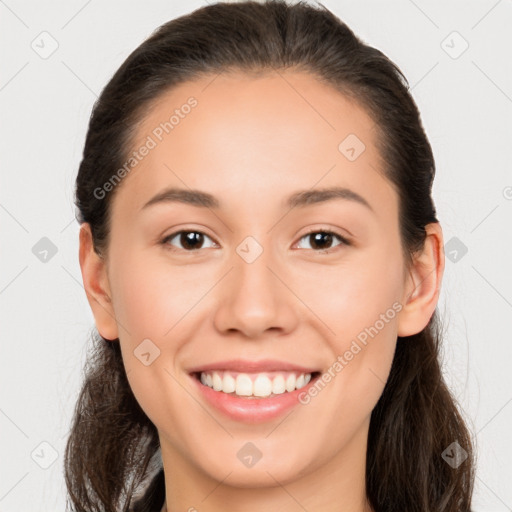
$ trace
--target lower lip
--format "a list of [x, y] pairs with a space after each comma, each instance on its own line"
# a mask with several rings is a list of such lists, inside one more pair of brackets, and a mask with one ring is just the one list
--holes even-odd
[[272, 420], [283, 414], [297, 405], [302, 405], [298, 398], [314, 384], [320, 375], [312, 378], [308, 384], [303, 387], [292, 392], [285, 392], [276, 396], [267, 398], [245, 398], [215, 390], [203, 384], [194, 375], [189, 375], [198, 387], [200, 392], [207, 402], [224, 414], [233, 420], [250, 423], [260, 423]]

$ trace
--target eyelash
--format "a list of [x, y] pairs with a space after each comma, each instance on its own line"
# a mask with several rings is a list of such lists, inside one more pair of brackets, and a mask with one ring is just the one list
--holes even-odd
[[[311, 251], [324, 254], [333, 252], [339, 245], [352, 246], [351, 242], [345, 237], [334, 231], [327, 229], [313, 229], [301, 236], [299, 241], [313, 234], [320, 233], [332, 235], [337, 238], [341, 243], [337, 246], [324, 250], [320, 249], [316, 250], [311, 248]], [[179, 230], [163, 238], [160, 243], [167, 249], [173, 251], [194, 253], [200, 250], [198, 249], [187, 250], [185, 249], [179, 249], [172, 246], [167, 242], [169, 241], [182, 233], [199, 233], [213, 240], [210, 236], [200, 230]]]

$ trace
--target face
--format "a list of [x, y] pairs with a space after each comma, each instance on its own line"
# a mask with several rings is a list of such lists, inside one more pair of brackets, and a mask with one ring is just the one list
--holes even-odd
[[[317, 471], [332, 471], [363, 464], [370, 415], [383, 390], [391, 366], [407, 288], [399, 229], [397, 193], [382, 173], [382, 162], [376, 147], [376, 126], [362, 107], [310, 76], [296, 71], [255, 77], [238, 74], [214, 76], [183, 84], [158, 99], [139, 126], [132, 149], [141, 157], [119, 185], [112, 203], [112, 222], [106, 269], [115, 323], [129, 382], [140, 405], [159, 431], [163, 455], [183, 472], [222, 480], [228, 473], [232, 485], [251, 486], [289, 482]], [[275, 359], [278, 372], [267, 373], [262, 377], [291, 376], [285, 363], [316, 372], [305, 387], [268, 398], [238, 398], [202, 385], [190, 372], [212, 364], [235, 360], [230, 376], [247, 373], [252, 382], [257, 375], [235, 364], [240, 360], [255, 362]], [[206, 193], [214, 197], [209, 203], [190, 202], [171, 194], [153, 199], [169, 188]], [[314, 196], [311, 192], [334, 188], [339, 192]], [[178, 108], [171, 130], [165, 123]], [[252, 466], [247, 455], [261, 459]]]

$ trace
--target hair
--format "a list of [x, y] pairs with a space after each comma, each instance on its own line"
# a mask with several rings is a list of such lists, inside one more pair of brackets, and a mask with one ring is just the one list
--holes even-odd
[[[306, 72], [362, 106], [375, 123], [378, 147], [385, 175], [398, 193], [401, 243], [408, 266], [415, 252], [423, 248], [428, 223], [438, 222], [431, 192], [435, 171], [434, 157], [407, 81], [398, 67], [377, 49], [362, 42], [351, 29], [325, 7], [299, 2], [291, 5], [282, 0], [263, 3], [254, 1], [211, 4], [165, 23], [129, 55], [105, 87], [93, 107], [76, 182], [75, 200], [78, 223], [90, 223], [95, 253], [104, 258], [108, 245], [112, 199], [120, 185], [101, 198], [94, 192], [113, 177], [127, 159], [135, 139], [137, 127], [160, 96], [183, 82], [230, 71], [240, 71], [251, 74], [289, 70]], [[382, 394], [371, 414], [366, 459], [366, 493], [369, 502], [376, 512], [469, 512], [474, 480], [475, 456], [469, 432], [455, 400], [444, 380], [440, 361], [441, 331], [437, 308], [426, 327], [416, 335], [398, 338], [390, 374]], [[157, 429], [139, 406], [126, 377], [118, 339], [107, 341], [97, 333], [84, 370], [84, 378], [75, 409], [64, 458], [65, 479], [72, 510], [103, 511], [133, 510], [134, 501], [148, 481], [160, 447]], [[456, 441], [467, 457], [456, 469], [443, 460], [443, 452]], [[150, 492], [163, 494], [163, 480], [160, 476], [157, 490], [154, 482]], [[139, 502], [140, 510], [149, 510], [149, 502]]]

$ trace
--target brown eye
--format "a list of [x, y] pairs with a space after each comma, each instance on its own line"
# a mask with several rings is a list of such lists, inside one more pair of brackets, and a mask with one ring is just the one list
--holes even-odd
[[183, 247], [177, 248], [190, 252], [196, 250], [201, 249], [203, 244], [204, 244], [205, 238], [212, 240], [207, 235], [199, 231], [195, 231], [191, 230], [187, 231], [183, 230], [172, 234], [166, 237], [162, 240], [162, 244], [167, 245], [171, 245], [171, 250], [176, 248], [170, 244], [171, 240], [177, 239], [182, 246]]
[[333, 242], [337, 239], [341, 242], [335, 245], [350, 245], [347, 239], [336, 233], [328, 230], [319, 230], [317, 231], [313, 231], [303, 236], [301, 240], [305, 239], [309, 241], [310, 245], [310, 248], [318, 252], [330, 250], [333, 246]]

